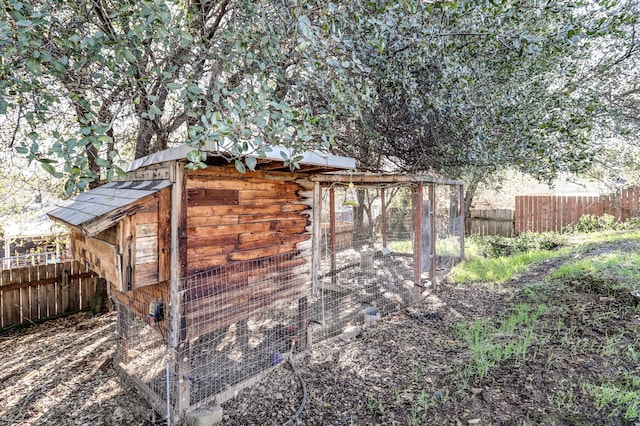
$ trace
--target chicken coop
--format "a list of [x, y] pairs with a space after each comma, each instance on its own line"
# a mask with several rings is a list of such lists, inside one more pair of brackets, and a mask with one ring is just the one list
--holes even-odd
[[381, 321], [389, 314], [418, 301], [426, 288], [436, 289], [438, 280], [464, 255], [463, 182], [418, 175], [376, 175], [355, 173], [355, 159], [314, 152], [303, 153], [299, 168], [292, 172], [277, 146], [265, 157], [257, 157], [255, 171], [240, 173], [218, 153], [212, 152], [204, 169], [187, 168], [188, 147], [176, 147], [132, 162], [124, 179], [110, 182], [61, 203], [48, 214], [71, 229], [71, 253], [106, 280], [117, 314], [118, 349], [114, 365], [134, 383], [156, 410], [175, 422], [194, 409], [221, 404], [279, 364], [289, 354], [312, 350], [317, 342], [340, 335], [351, 328]]

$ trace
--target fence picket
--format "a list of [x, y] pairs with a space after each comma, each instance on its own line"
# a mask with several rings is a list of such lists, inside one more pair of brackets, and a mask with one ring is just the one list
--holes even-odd
[[[95, 283], [89, 270], [76, 261], [70, 261], [63, 263], [16, 268], [2, 271], [0, 275], [0, 327], [4, 328], [17, 323], [42, 319], [62, 313], [63, 304], [66, 311], [72, 312], [87, 308], [90, 304], [81, 299], [85, 293], [88, 298], [95, 292]], [[69, 272], [68, 292], [63, 301], [63, 293], [61, 289], [63, 271]]]
[[560, 231], [569, 225], [576, 223], [584, 214], [593, 214], [599, 216], [609, 214], [619, 221], [628, 219], [640, 215], [640, 187], [622, 190], [617, 194], [609, 194], [602, 196], [552, 196], [544, 195], [534, 196], [528, 195], [516, 196], [515, 205], [515, 235], [526, 231], [537, 232]]

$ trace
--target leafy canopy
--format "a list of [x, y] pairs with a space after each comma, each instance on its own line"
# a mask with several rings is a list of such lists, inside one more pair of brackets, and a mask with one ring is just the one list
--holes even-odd
[[[634, 115], [637, 73], [627, 71], [621, 82], [615, 76], [626, 61], [637, 60], [635, 29], [639, 15], [637, 2], [630, 0], [537, 0], [365, 1], [323, 2], [312, 0], [216, 0], [206, 1], [166, 0], [74, 0], [36, 1], [0, 0], [3, 6], [0, 21], [0, 114], [7, 144], [54, 175], [67, 178], [66, 192], [83, 189], [103, 172], [109, 178], [119, 171], [119, 161], [139, 157], [183, 142], [195, 148], [189, 157], [192, 167], [204, 167], [204, 147], [221, 146], [240, 171], [254, 168], [257, 160], [241, 155], [248, 152], [264, 153], [272, 143], [292, 147], [294, 153], [309, 148], [334, 149], [357, 158], [363, 168], [432, 172], [481, 182], [503, 168], [514, 167], [546, 180], [563, 170], [585, 171], [602, 147], [593, 143], [595, 131], [624, 127]], [[296, 154], [284, 161], [296, 168]]]
[[[0, 28], [0, 113], [15, 129], [8, 144], [18, 152], [42, 163], [54, 176], [68, 176], [67, 190], [84, 189], [104, 168], [109, 179], [118, 171], [118, 158], [140, 157], [176, 144], [187, 143], [196, 150], [189, 156], [193, 167], [203, 166], [204, 155], [199, 151], [207, 144], [225, 147], [239, 170], [256, 166], [254, 160], [238, 161], [245, 152], [263, 153], [271, 142], [299, 149], [330, 147], [335, 120], [348, 120], [370, 102], [369, 91], [359, 74], [365, 70], [359, 58], [352, 55], [349, 43], [339, 37], [342, 23], [333, 18], [332, 7], [320, 2], [226, 0], [193, 2], [181, 0], [89, 0], [29, 1], [3, 0]], [[284, 158], [295, 168], [295, 158]]]

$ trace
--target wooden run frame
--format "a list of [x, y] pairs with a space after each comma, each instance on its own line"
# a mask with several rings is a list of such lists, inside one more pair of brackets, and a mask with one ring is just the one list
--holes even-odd
[[[414, 272], [414, 294], [416, 301], [420, 296], [423, 286], [423, 264], [429, 264], [428, 278], [433, 288], [437, 289], [436, 276], [436, 219], [435, 215], [436, 207], [436, 186], [441, 185], [457, 187], [460, 201], [458, 214], [463, 217], [464, 211], [464, 181], [438, 178], [419, 174], [405, 175], [389, 174], [385, 175], [355, 174], [325, 174], [314, 176], [310, 179], [316, 183], [316, 192], [320, 192], [322, 187], [329, 187], [329, 210], [330, 214], [329, 223], [332, 281], [335, 285], [336, 257], [336, 243], [335, 192], [332, 184], [346, 184], [353, 183], [359, 186], [374, 187], [382, 185], [405, 184], [413, 186], [412, 195], [414, 211], [414, 252], [413, 256]], [[381, 229], [383, 245], [387, 244], [386, 207], [384, 199], [385, 190], [381, 187], [382, 201], [382, 220]], [[318, 289], [318, 276], [316, 272], [319, 268], [319, 255], [314, 248], [313, 265], [313, 288]], [[423, 241], [425, 230], [429, 230], [429, 253], [423, 253], [424, 249]], [[428, 223], [425, 223], [425, 209], [424, 190], [426, 185], [428, 192]], [[464, 259], [464, 225], [460, 237], [460, 255]], [[318, 206], [314, 204], [314, 210], [320, 211], [320, 194], [316, 194]]]

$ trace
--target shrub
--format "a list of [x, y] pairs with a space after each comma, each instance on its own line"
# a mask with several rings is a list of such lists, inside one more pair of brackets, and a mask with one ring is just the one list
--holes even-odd
[[565, 237], [558, 233], [553, 232], [541, 233], [540, 234], [527, 232], [514, 237], [489, 236], [483, 238], [478, 241], [479, 251], [482, 256], [487, 257], [492, 257], [509, 256], [517, 254], [524, 253], [534, 250], [551, 250], [563, 245], [565, 241]]
[[577, 223], [567, 226], [569, 232], [577, 232], [584, 233], [597, 232], [611, 230], [615, 230], [618, 228], [618, 224], [615, 219], [615, 217], [609, 214], [603, 214], [602, 216], [598, 216], [591, 214], [588, 214], [581, 216]]
[[640, 229], [640, 217], [632, 217], [634, 218], [630, 218], [623, 222], [618, 224], [618, 229], [623, 230], [629, 230]]

